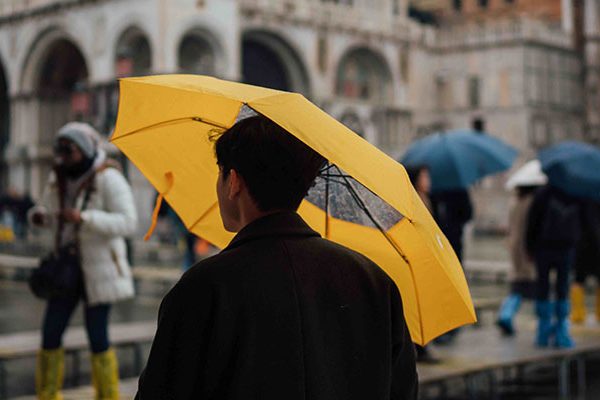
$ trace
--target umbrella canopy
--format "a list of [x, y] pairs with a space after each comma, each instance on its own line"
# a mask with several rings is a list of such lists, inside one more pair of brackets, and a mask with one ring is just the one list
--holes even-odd
[[543, 171], [548, 177], [549, 182], [553, 185], [572, 195], [600, 201], [600, 148], [589, 144], [573, 141], [566, 141], [550, 147], [539, 152], [539, 157]]
[[165, 75], [121, 80], [119, 114], [112, 142], [123, 151], [166, 199], [189, 230], [221, 247], [228, 245], [232, 235], [224, 230], [219, 213], [215, 186], [218, 174], [211, 137], [233, 125], [243, 109], [249, 108], [267, 117], [326, 158], [330, 163], [300, 206], [299, 212], [311, 227], [329, 239], [365, 254], [384, 269], [397, 285], [402, 296], [406, 320], [414, 342], [423, 344], [453, 328], [476, 320], [471, 298], [461, 266], [449, 243], [437, 226], [414, 190], [403, 167], [300, 95], [215, 79], [210, 77], [186, 75]]
[[436, 133], [416, 141], [410, 146], [401, 160], [404, 165], [411, 166], [427, 165], [430, 171], [432, 183], [432, 191], [436, 192], [448, 190], [467, 188], [478, 180], [486, 176], [500, 172], [510, 168], [517, 156], [517, 151], [513, 148], [496, 138], [484, 133], [466, 130], [457, 130], [441, 133]]
[[507, 190], [512, 190], [517, 187], [532, 186], [541, 186], [546, 184], [548, 180], [547, 176], [542, 172], [540, 160], [530, 160], [510, 176], [505, 186]]

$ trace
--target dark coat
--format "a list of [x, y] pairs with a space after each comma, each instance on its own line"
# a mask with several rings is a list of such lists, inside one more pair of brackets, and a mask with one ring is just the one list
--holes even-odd
[[[569, 251], [574, 249], [576, 244], [579, 239], [581, 231], [581, 217], [577, 200], [564, 192], [550, 185], [547, 185], [537, 190], [527, 216], [526, 239], [526, 248], [529, 255], [533, 258], [535, 254], [539, 251], [549, 250], [554, 251]], [[555, 202], [565, 209], [573, 209], [573, 217], [568, 219], [567, 223], [557, 224], [554, 214], [548, 212], [551, 202]]]
[[473, 207], [468, 190], [464, 189], [456, 189], [433, 193], [430, 197], [433, 210], [433, 216], [438, 225], [446, 237], [460, 260], [462, 261], [463, 245], [463, 234], [464, 226], [473, 218]]
[[593, 275], [600, 279], [600, 268], [598, 260], [600, 260], [600, 203], [590, 200], [585, 200], [581, 202], [581, 237], [577, 245], [576, 255], [574, 264], [576, 273], [576, 282], [583, 283], [588, 275]]
[[362, 255], [320, 237], [295, 213], [278, 213], [260, 219], [246, 226], [220, 254], [202, 261], [191, 268], [165, 297], [160, 307], [157, 330], [146, 368], [140, 379], [137, 399], [185, 399], [338, 400], [417, 399], [417, 381], [414, 348], [405, 323], [400, 295], [395, 284], [377, 265]]

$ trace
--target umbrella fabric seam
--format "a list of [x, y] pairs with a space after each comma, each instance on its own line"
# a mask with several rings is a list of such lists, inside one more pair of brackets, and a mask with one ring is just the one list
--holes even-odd
[[[416, 278], [411, 264], [407, 258], [403, 257], [408, 266], [410, 271], [412, 284], [415, 294], [415, 298], [419, 315], [420, 316], [419, 321], [419, 325], [421, 337], [421, 340], [424, 344], [425, 340], [425, 335], [422, 315], [421, 303], [418, 289], [415, 280]], [[383, 232], [382, 233], [387, 237], [389, 236], [388, 240], [391, 242], [393, 247], [400, 248], [400, 247], [392, 237]]]
[[[236, 101], [247, 105], [247, 101], [251, 101], [258, 100], [267, 99], [274, 96], [278, 96], [282, 94], [294, 94], [302, 96], [300, 93], [291, 92], [278, 91], [275, 89], [269, 89], [276, 92], [266, 96], [258, 97], [244, 100], [238, 97], [233, 96], [224, 94], [218, 91], [210, 90], [206, 91], [206, 90], [191, 89], [188, 87], [174, 87], [178, 90], [181, 90], [193, 93], [204, 94], [206, 95], [219, 97], [223, 99]], [[149, 82], [143, 79], [146, 78], [168, 76], [168, 75], [157, 75], [151, 75], [147, 77], [137, 78], [126, 78], [120, 79], [120, 82], [135, 83], [133, 84], [148, 85], [158, 87], [165, 87], [161, 84]], [[209, 78], [215, 78], [210, 76], [206, 75], [199, 75]], [[197, 76], [196, 74], [191, 76]]]
[[215, 122], [204, 119], [200, 117], [195, 116], [193, 117], [183, 117], [170, 120], [164, 121], [139, 128], [120, 135], [116, 137], [111, 138], [110, 142], [114, 142], [117, 140], [134, 135], [135, 134], [143, 132], [143, 131], [168, 125], [173, 124], [183, 123], [187, 121], [199, 122], [222, 129], [228, 129], [228, 128]]
[[186, 228], [190, 231], [195, 228], [197, 224], [201, 222], [207, 215], [215, 209], [217, 208], [218, 204], [218, 202], [216, 202], [211, 205], [211, 206], [207, 208], [201, 216], [188, 227]]
[[[244, 104], [250, 108], [258, 114], [263, 116], [275, 123], [291, 135], [301, 141], [312, 149], [316, 152], [319, 152], [299, 137], [269, 116], [257, 110], [253, 105], [249, 102]], [[408, 210], [400, 211], [397, 207], [393, 206], [391, 202], [385, 199], [381, 196], [377, 195], [379, 197], [403, 216], [410, 219], [409, 214], [412, 214], [412, 210]], [[372, 192], [375, 193], [371, 188], [360, 179], [352, 175], [350, 176], [359, 183]], [[380, 150], [376, 148], [376, 150], [380, 152], [382, 156], [389, 158], [389, 156]], [[400, 164], [404, 173], [404, 176], [407, 180], [406, 172], [401, 164]], [[258, 99], [258, 100], [262, 100], [266, 98], [273, 97], [268, 95], [267, 97]], [[339, 163], [332, 162], [333, 165], [338, 166]], [[290, 93], [297, 95], [304, 97], [297, 93]], [[370, 144], [369, 142], [361, 138], [363, 140], [367, 143]], [[390, 158], [390, 159], [396, 163], [398, 162]], [[343, 126], [340, 122], [336, 120], [339, 124]], [[344, 128], [349, 129], [345, 125]], [[350, 132], [354, 133], [351, 129]]]
[[[431, 250], [431, 254], [435, 257], [439, 264], [443, 265], [445, 264], [442, 259], [441, 261], [438, 257], [436, 252], [432, 251]], [[415, 232], [421, 237], [424, 243], [428, 243], [427, 240], [423, 239], [424, 235], [422, 232], [415, 228]], [[456, 288], [455, 281], [443, 268], [443, 270], [449, 281], [451, 281], [455, 286]], [[465, 305], [468, 309], [472, 308], [472, 302], [471, 305], [470, 307], [469, 305], [462, 296], [459, 296]], [[475, 323], [477, 320], [475, 315], [475, 317]], [[458, 263], [462, 265], [460, 262]], [[474, 312], [474, 307], [473, 310]]]

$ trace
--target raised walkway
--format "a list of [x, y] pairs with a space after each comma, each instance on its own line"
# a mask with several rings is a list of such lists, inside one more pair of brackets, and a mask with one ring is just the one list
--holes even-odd
[[[600, 359], [600, 324], [590, 318], [586, 325], [573, 327], [572, 331], [577, 344], [574, 349], [540, 349], [533, 346], [535, 322], [523, 314], [518, 321], [519, 334], [514, 337], [502, 337], [494, 326], [487, 326], [480, 329], [463, 328], [452, 345], [444, 346], [434, 346], [433, 350], [442, 362], [434, 365], [418, 364], [421, 399], [451, 398], [472, 399], [497, 399], [507, 397], [502, 394], [510, 383], [516, 381], [526, 384], [531, 377], [531, 368], [543, 366], [553, 374], [548, 384], [536, 387], [535, 392], [523, 397], [516, 398], [583, 399], [594, 397], [585, 396], [587, 384], [585, 373], [587, 361], [595, 357]], [[90, 385], [63, 391], [66, 399], [93, 399], [93, 390]], [[122, 399], [132, 399], [137, 389], [137, 379], [125, 379], [120, 388]], [[33, 400], [34, 396], [15, 398], [19, 400]]]

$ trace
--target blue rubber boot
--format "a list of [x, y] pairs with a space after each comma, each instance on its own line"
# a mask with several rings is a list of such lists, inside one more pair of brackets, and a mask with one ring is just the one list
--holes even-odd
[[536, 303], [536, 313], [538, 317], [538, 326], [536, 338], [536, 345], [539, 347], [548, 347], [550, 341], [550, 337], [554, 334], [554, 329], [552, 323], [552, 318], [554, 310], [554, 304], [547, 300], [537, 300]]
[[513, 319], [515, 315], [518, 311], [520, 307], [522, 297], [518, 294], [511, 294], [506, 297], [501, 306], [498, 314], [498, 318], [495, 324], [501, 329], [503, 334], [508, 336], [512, 336], [515, 332], [513, 324]]
[[562, 348], [572, 348], [575, 344], [569, 333], [569, 322], [570, 304], [568, 300], [561, 300], [556, 302], [556, 317], [557, 321], [555, 331], [556, 329], [555, 347]]

